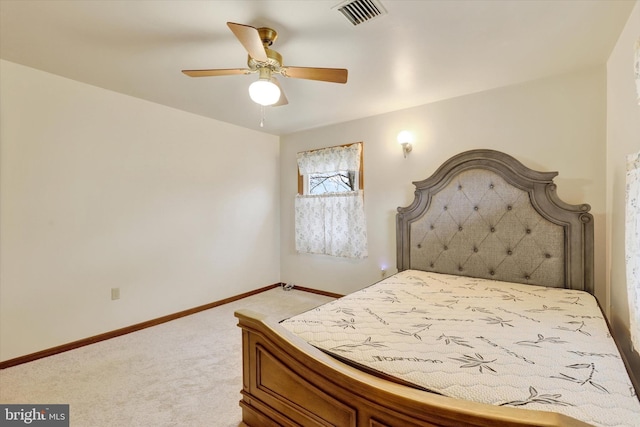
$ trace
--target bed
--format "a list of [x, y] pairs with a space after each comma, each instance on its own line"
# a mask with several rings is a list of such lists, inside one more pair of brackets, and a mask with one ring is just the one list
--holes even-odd
[[471, 150], [450, 158], [427, 179], [417, 182], [413, 204], [399, 209], [396, 218], [397, 260], [398, 274], [315, 309], [287, 319], [271, 319], [243, 309], [235, 313], [242, 331], [243, 367], [242, 411], [244, 424], [252, 427], [265, 426], [588, 426], [640, 426], [640, 404], [593, 294], [593, 218], [588, 204], [570, 205], [559, 199], [553, 179], [558, 173], [533, 171], [509, 155], [493, 150]]

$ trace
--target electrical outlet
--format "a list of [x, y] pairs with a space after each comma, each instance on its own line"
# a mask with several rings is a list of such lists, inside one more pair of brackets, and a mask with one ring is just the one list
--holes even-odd
[[111, 288], [111, 300], [116, 300], [120, 299], [120, 288]]

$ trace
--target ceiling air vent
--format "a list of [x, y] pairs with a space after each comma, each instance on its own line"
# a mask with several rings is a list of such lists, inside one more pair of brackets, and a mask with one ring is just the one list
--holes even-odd
[[349, 0], [336, 6], [337, 9], [354, 25], [358, 25], [371, 20], [387, 13], [379, 0]]

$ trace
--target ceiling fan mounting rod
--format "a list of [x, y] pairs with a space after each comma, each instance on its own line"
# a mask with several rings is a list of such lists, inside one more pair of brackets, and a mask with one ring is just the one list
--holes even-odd
[[278, 35], [276, 31], [270, 28], [264, 27], [262, 27], [257, 29], [260, 38], [265, 48], [266, 48], [272, 45], [275, 40], [276, 40]]

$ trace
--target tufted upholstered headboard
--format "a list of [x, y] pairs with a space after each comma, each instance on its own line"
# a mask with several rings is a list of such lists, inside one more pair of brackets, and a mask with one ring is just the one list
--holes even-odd
[[444, 162], [430, 178], [413, 183], [416, 188], [414, 201], [407, 207], [399, 207], [396, 219], [397, 245], [397, 266], [399, 271], [413, 269], [523, 283], [583, 290], [594, 293], [593, 265], [593, 217], [588, 204], [570, 205], [559, 199], [553, 179], [559, 173], [534, 171], [507, 154], [493, 150], [479, 149], [461, 153]]

